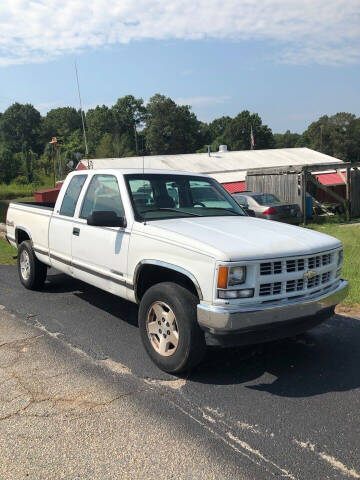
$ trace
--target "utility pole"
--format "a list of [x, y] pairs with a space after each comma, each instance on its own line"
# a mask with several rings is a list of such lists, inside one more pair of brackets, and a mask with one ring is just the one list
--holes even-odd
[[55, 159], [55, 153], [58, 142], [56, 137], [52, 137], [52, 139], [49, 143], [51, 144], [52, 148], [52, 157], [53, 175], [53, 182], [54, 188], [56, 185], [56, 178]]
[[320, 125], [320, 151], [323, 152], [323, 125]]
[[137, 157], [138, 155], [138, 146], [137, 133], [136, 124], [134, 121], [134, 132], [135, 140], [136, 152]]

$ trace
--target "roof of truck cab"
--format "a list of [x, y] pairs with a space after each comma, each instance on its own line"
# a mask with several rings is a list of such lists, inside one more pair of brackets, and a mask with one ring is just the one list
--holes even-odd
[[145, 175], [150, 174], [173, 175], [200, 176], [198, 177], [209, 177], [209, 175], [204, 174], [200, 173], [196, 173], [187, 171], [181, 171], [160, 169], [156, 169], [126, 168], [100, 168], [102, 169], [90, 170], [78, 170], [71, 173], [81, 175], [90, 173], [101, 174], [111, 174], [115, 175], [120, 174], [124, 175], [129, 174], [143, 174]]

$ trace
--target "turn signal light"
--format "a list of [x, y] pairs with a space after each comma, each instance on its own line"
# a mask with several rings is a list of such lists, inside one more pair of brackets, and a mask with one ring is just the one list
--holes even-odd
[[228, 267], [222, 266], [219, 267], [218, 280], [218, 285], [217, 285], [219, 289], [227, 289], [228, 283]]

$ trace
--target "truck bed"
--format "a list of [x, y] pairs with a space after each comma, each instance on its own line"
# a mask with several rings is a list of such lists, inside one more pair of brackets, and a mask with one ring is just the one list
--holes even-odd
[[53, 202], [39, 202], [32, 201], [28, 202], [10, 202], [7, 214], [7, 237], [9, 241], [13, 246], [17, 246], [17, 231], [23, 231], [32, 242], [35, 250], [46, 252], [48, 251], [48, 237], [50, 220], [54, 211], [55, 203]]
[[50, 210], [54, 210], [55, 204], [55, 202], [38, 202], [34, 201], [32, 202], [10, 202], [13, 203], [15, 205], [21, 205], [28, 206]]

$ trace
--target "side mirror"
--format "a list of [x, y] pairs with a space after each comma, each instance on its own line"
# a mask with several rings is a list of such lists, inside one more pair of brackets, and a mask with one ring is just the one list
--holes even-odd
[[115, 227], [119, 227], [126, 228], [126, 221], [125, 217], [120, 217], [113, 211], [94, 211], [90, 213], [87, 219], [87, 225], [98, 226]]

